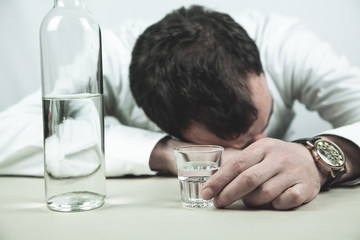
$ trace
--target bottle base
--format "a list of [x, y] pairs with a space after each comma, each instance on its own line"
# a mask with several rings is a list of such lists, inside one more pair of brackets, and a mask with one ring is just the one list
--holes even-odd
[[52, 197], [47, 200], [47, 207], [51, 210], [59, 212], [76, 212], [87, 211], [101, 207], [104, 203], [106, 196], [91, 192], [69, 192], [71, 193], [66, 193], [58, 195]]

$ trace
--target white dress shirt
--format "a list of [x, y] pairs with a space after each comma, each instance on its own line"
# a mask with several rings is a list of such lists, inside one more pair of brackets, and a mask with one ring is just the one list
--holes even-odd
[[[295, 114], [292, 109], [295, 100], [301, 101], [309, 110], [317, 111], [322, 118], [330, 122], [335, 128], [325, 132], [346, 138], [360, 146], [360, 73], [358, 68], [351, 67], [344, 57], [336, 55], [328, 44], [319, 39], [296, 20], [274, 14], [265, 16], [255, 12], [247, 11], [234, 19], [247, 30], [250, 37], [254, 39], [259, 49], [265, 74], [274, 102], [273, 114], [266, 130], [269, 137], [281, 138], [289, 126]], [[136, 39], [150, 23], [142, 21], [129, 21], [124, 23], [117, 29], [103, 30], [103, 57], [105, 120], [105, 157], [107, 176], [120, 176], [128, 174], [140, 175], [145, 174], [156, 174], [149, 168], [149, 158], [152, 150], [159, 140], [166, 136], [159, 128], [146, 117], [144, 113], [136, 104], [133, 98], [129, 87], [128, 70], [131, 58], [131, 52]], [[41, 99], [40, 90], [15, 105], [0, 113], [0, 174], [43, 176], [43, 141]]]

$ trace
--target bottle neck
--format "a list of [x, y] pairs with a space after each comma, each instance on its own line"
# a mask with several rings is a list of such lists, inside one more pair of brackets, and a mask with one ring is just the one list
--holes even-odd
[[84, 1], [82, 0], [55, 0], [54, 7], [85, 7]]

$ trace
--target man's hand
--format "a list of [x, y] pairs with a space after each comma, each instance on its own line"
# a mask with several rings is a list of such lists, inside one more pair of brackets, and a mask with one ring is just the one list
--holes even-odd
[[309, 151], [305, 146], [295, 143], [291, 143], [269, 138], [264, 138], [255, 142], [243, 150], [230, 149], [226, 149], [223, 157], [224, 161], [220, 170], [207, 180], [202, 189], [202, 197], [205, 199], [210, 199], [214, 197], [214, 205], [217, 207], [225, 207], [240, 199], [249, 207], [259, 206], [270, 203], [276, 209], [289, 209], [299, 206], [312, 200], [319, 193], [321, 185], [326, 181], [327, 177], [326, 173], [318, 169]]
[[173, 139], [169, 137], [165, 137], [157, 143], [153, 150], [151, 155], [149, 165], [150, 163], [150, 168], [154, 171], [164, 171], [169, 172], [174, 175], [177, 175], [177, 172], [175, 159], [173, 149], [178, 146], [183, 145], [193, 145], [192, 143], [184, 142]]

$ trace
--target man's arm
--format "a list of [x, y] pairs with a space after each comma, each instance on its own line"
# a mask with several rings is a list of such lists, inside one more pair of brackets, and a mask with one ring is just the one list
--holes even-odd
[[[1, 134], [0, 143], [0, 175], [20, 175], [43, 176], [44, 169], [43, 156], [43, 135], [41, 99], [40, 91], [37, 92], [25, 98], [19, 103], [14, 105], [0, 113], [0, 130]], [[147, 174], [156, 174], [155, 170], [168, 170], [161, 167], [152, 170], [149, 165], [150, 154], [157, 143], [166, 135], [163, 133], [154, 132], [138, 128], [126, 126], [113, 117], [105, 116], [105, 152], [106, 170], [108, 176], [120, 176], [128, 174], [140, 175]]]
[[[320, 116], [331, 123], [338, 131], [322, 133], [343, 148], [348, 160], [347, 165], [347, 172], [340, 181], [347, 181], [359, 177], [359, 153], [360, 139], [353, 136], [359, 132], [360, 112], [359, 104], [360, 100], [360, 73], [359, 69], [351, 67], [345, 59], [334, 54], [328, 44], [324, 43], [300, 24], [293, 20], [287, 27], [283, 18], [272, 19], [268, 18], [266, 26], [256, 38], [264, 63], [264, 68], [273, 79], [286, 106], [291, 107], [295, 99], [306, 105], [307, 109], [319, 112]], [[218, 207], [224, 207], [239, 199], [249, 206], [257, 206], [270, 203], [275, 209], [287, 209], [299, 206], [314, 199], [329, 176], [317, 167], [308, 149], [304, 145], [269, 138], [258, 140], [242, 151], [234, 149], [228, 149], [223, 158], [227, 158], [227, 163], [213, 176], [206, 182], [202, 190], [202, 195], [205, 200], [214, 197], [214, 204]], [[347, 130], [339, 127], [348, 125]]]
[[6, 109], [0, 113], [0, 175], [23, 175], [42, 176], [44, 171], [43, 168], [43, 133], [42, 120], [41, 97], [40, 91], [37, 92], [25, 98], [18, 103]]
[[[268, 39], [262, 48], [265, 49], [266, 63], [266, 68], [269, 71], [280, 91], [285, 104], [290, 106], [295, 98], [305, 105], [307, 109], [318, 112], [321, 117], [331, 123], [334, 129], [326, 131], [322, 133], [318, 132], [317, 135], [325, 135], [339, 143], [340, 147], [344, 147], [347, 153], [349, 160], [348, 174], [341, 179], [343, 181], [348, 179], [352, 172], [358, 172], [360, 157], [357, 157], [360, 144], [360, 138], [358, 134], [360, 127], [360, 110], [359, 106], [360, 100], [360, 69], [355, 67], [351, 66], [345, 57], [334, 52], [329, 44], [321, 40], [304, 25], [295, 20], [291, 21], [284, 21], [286, 17], [277, 16], [269, 19], [265, 33], [262, 37]], [[281, 62], [275, 63], [270, 60], [281, 59]], [[284, 24], [280, 22], [288, 22], [288, 24]]]

